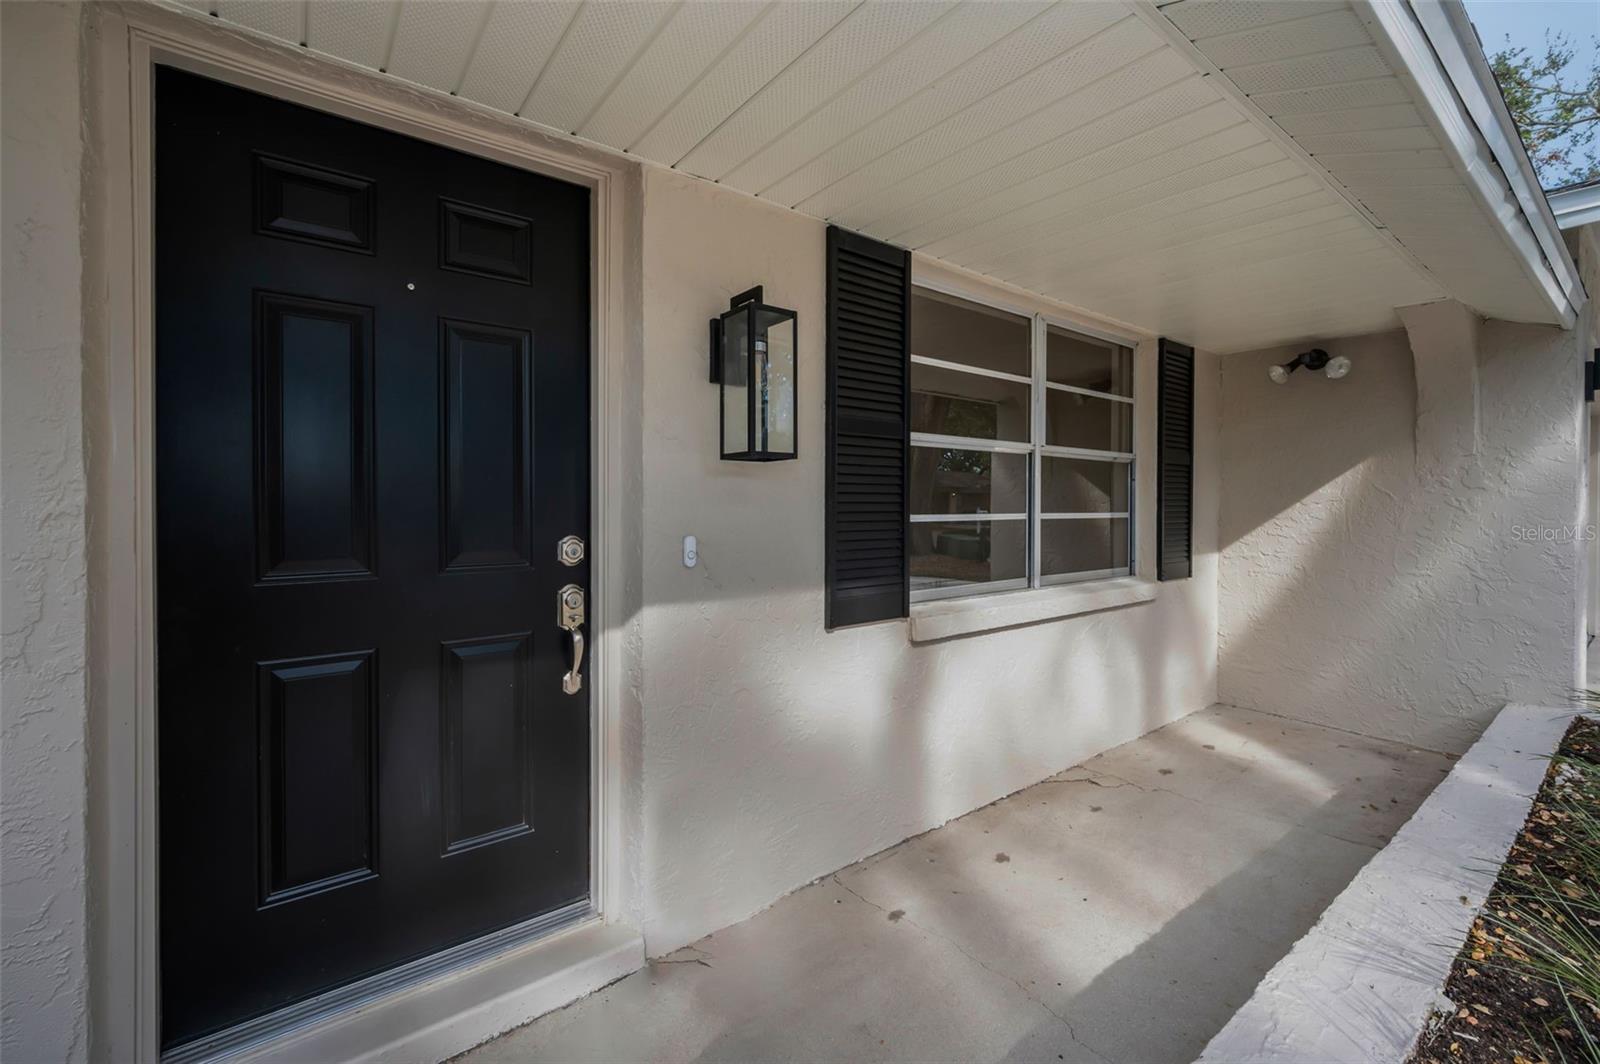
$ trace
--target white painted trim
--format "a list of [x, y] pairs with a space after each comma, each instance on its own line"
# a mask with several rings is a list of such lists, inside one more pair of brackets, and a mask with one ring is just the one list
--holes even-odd
[[1552, 192], [1546, 198], [1560, 229], [1566, 230], [1600, 222], [1600, 182]]
[[914, 602], [910, 613], [909, 638], [914, 644], [1014, 626], [1044, 622], [1081, 614], [1134, 605], [1154, 600], [1159, 592], [1155, 581], [1130, 575], [1115, 579], [1097, 580], [1008, 593], [971, 596], [940, 602]]
[[1127, 510], [1118, 512], [1068, 512], [1040, 513], [1041, 520], [1096, 520], [1127, 519], [1131, 515]]
[[[167, 63], [318, 109], [587, 186], [592, 190], [592, 460], [596, 562], [591, 573], [596, 652], [593, 660], [591, 896], [606, 935], [562, 936], [526, 945], [433, 982], [456, 987], [499, 978], [508, 962], [560, 956], [568, 968], [586, 963], [571, 951], [587, 941], [606, 972], [619, 956], [634, 968], [643, 963], [643, 946], [628, 922], [637, 903], [630, 877], [624, 708], [634, 663], [629, 646], [638, 575], [638, 456], [631, 453], [627, 395], [637, 387], [626, 267], [639, 178], [636, 165], [574, 146], [440, 94], [394, 85], [379, 77], [205, 20], [151, 6], [95, 7], [90, 28], [91, 129], [102, 149], [87, 190], [98, 225], [85, 239], [95, 254], [85, 267], [106, 297], [105, 318], [95, 336], [104, 366], [104, 439], [95, 445], [107, 468], [90, 500], [91, 526], [107, 560], [105, 587], [91, 597], [96, 633], [90, 668], [102, 681], [91, 693], [91, 741], [104, 746], [103, 778], [91, 778], [91, 875], [102, 920], [91, 974], [97, 1058], [153, 1062], [159, 1059], [155, 646], [154, 637], [152, 74], [156, 63]], [[360, 1011], [385, 1020], [362, 1028], [368, 1036], [407, 1045], [405, 1026], [433, 1014], [426, 1041], [440, 1057], [468, 1048], [478, 1036], [466, 1013], [494, 1003], [453, 999], [462, 1016], [434, 1015], [416, 987], [396, 992], [409, 1003], [398, 1009], [386, 998]], [[531, 989], [518, 1000], [540, 1009], [562, 1003]], [[535, 1015], [515, 1008], [494, 1013], [521, 1022]], [[551, 975], [540, 987], [575, 986]]]
[[[995, 296], [996, 283], [942, 263], [913, 256], [913, 284], [967, 302], [1030, 318], [1030, 434], [1039, 444], [1012, 442], [971, 447], [964, 438], [911, 433], [910, 446], [956, 447], [1030, 456], [1030, 509], [1027, 515], [999, 515], [1007, 519], [1029, 519], [1026, 579], [911, 591], [912, 604], [949, 599], [985, 602], [997, 594], [1025, 590], [1035, 594], [1056, 584], [1095, 582], [1093, 587], [1075, 589], [1087, 595], [1106, 583], [1116, 604], [1146, 600], [1115, 586], [1117, 578], [1137, 578], [1141, 557], [1154, 557], [1153, 550], [1143, 549], [1146, 536], [1154, 543], [1154, 521], [1134, 519], [1133, 514], [1043, 514], [1043, 462], [1046, 457], [1077, 458], [1130, 464], [1130, 491], [1137, 509], [1154, 513], [1154, 505], [1138, 508], [1137, 453], [1148, 446], [1153, 455], [1155, 403], [1153, 374], [1141, 362], [1156, 357], [1153, 337], [1114, 332], [1063, 314], [1058, 304], [1016, 289], [1019, 300]], [[1130, 567], [1093, 572], [1045, 576], [1042, 572], [1042, 521], [1076, 517], [1129, 518]], [[1047, 423], [1047, 394], [1053, 389], [1124, 402], [1134, 407], [1133, 452], [1113, 452], [1043, 444]], [[1121, 396], [1047, 381], [1047, 340], [1050, 327], [1130, 348], [1134, 396]], [[1070, 605], [1065, 613], [1058, 612], [1064, 599], [1052, 594], [1036, 606], [1001, 609], [983, 608], [963, 613], [960, 624], [944, 620], [925, 622], [924, 632], [960, 627], [956, 635], [1025, 622], [1007, 619], [1022, 615], [1037, 620], [1085, 611]], [[1022, 382], [1017, 376], [952, 364], [953, 368]], [[907, 515], [910, 523], [952, 520], [946, 515]], [[1139, 579], [1154, 589], [1153, 568]], [[908, 630], [913, 642], [919, 641], [914, 624]], [[921, 356], [912, 356], [913, 362], [936, 362]], [[1150, 421], [1148, 436], [1139, 411]]]
[[1020, 577], [1006, 580], [989, 582], [967, 582], [927, 588], [913, 589], [910, 596], [913, 603], [961, 598], [981, 597], [1001, 593], [1028, 589], [1028, 582]]
[[[1028, 529], [1028, 559], [1027, 570], [1029, 587], [1036, 589], [1041, 588], [1042, 556], [1042, 536], [1038, 518], [1043, 506], [1043, 458], [1040, 448], [1035, 446], [1030, 457], [1030, 501], [1029, 512], [1033, 516]], [[1045, 378], [1047, 365], [1047, 327], [1044, 315], [1035, 313], [1030, 330], [1031, 371], [1035, 386]], [[1041, 443], [1045, 440], [1048, 428], [1046, 392], [1042, 388], [1034, 386], [1031, 397], [1031, 438]]]
[[1564, 245], [1557, 222], [1466, 10], [1464, 3], [1447, 0], [1407, 0], [1449, 76], [1457, 93], [1507, 178], [1552, 271], [1575, 312], [1587, 299], [1578, 269]]
[[1116, 452], [1056, 445], [1042, 445], [1040, 449], [1045, 456], [1052, 457], [1077, 458], [1127, 463], [1135, 461], [1137, 452]]
[[1014, 441], [992, 441], [973, 438], [924, 433], [911, 433], [909, 442], [912, 447], [931, 447], [1000, 453], [1026, 454], [1031, 452], [1032, 445], [1024, 442]]
[[961, 524], [974, 522], [997, 521], [1026, 520], [1028, 515], [1024, 513], [973, 513], [971, 514], [910, 514], [907, 519], [912, 523], [928, 523]]
[[1046, 389], [1073, 393], [1133, 405], [1135, 399], [1131, 396], [1125, 396], [1046, 380], [1042, 383]]
[[1120, 334], [1109, 330], [1087, 325], [1075, 320], [1062, 318], [1047, 312], [1041, 314], [1047, 327], [1047, 337], [1049, 328], [1097, 340], [1128, 349], [1131, 354], [1141, 340], [1149, 338], [1127, 334]]
[[1136, 325], [1107, 317], [991, 276], [964, 269], [944, 260], [913, 251], [913, 284], [959, 298], [978, 302], [1026, 317], [1032, 317], [1042, 313], [1062, 326], [1101, 339], [1136, 347], [1141, 341], [1157, 339], [1155, 333]]
[[912, 354], [910, 358], [911, 363], [950, 370], [1028, 385], [1033, 382], [1026, 376], [978, 367], [951, 361]]
[[1496, 88], [1491, 102], [1475, 73], [1475, 69], [1442, 8], [1455, 5], [1435, 2], [1414, 5], [1407, 0], [1353, 0], [1354, 9], [1401, 80], [1413, 86], [1423, 112], [1474, 198], [1489, 215], [1513, 257], [1563, 328], [1571, 328], [1584, 298], [1575, 272], [1556, 231], [1556, 251], [1551, 254], [1540, 231], [1555, 224], [1540, 191], [1531, 217], [1520, 186], [1527, 180], [1522, 169], [1527, 159], [1519, 141], [1509, 146], [1493, 112], [1505, 107]]
[[442, 975], [236, 1059], [254, 1064], [304, 1064], [308, 1061], [378, 1064], [389, 1061], [437, 1061], [446, 1059], [624, 977], [642, 966], [643, 941], [634, 929], [596, 920], [499, 955], [493, 963]]
[[1126, 566], [1106, 569], [1044, 575], [1043, 580], [1044, 585], [1051, 586], [1074, 584], [1082, 584], [1097, 581], [1132, 576], [1131, 570]]
[[1031, 320], [1037, 312], [1022, 302], [987, 294], [978, 294], [972, 289], [956, 281], [924, 276], [918, 272], [914, 258], [912, 288], [921, 288], [963, 301], [1007, 313], [1022, 319]]

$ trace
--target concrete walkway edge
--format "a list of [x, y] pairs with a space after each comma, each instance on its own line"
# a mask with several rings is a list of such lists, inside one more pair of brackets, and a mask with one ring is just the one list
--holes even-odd
[[1508, 705], [1389, 843], [1363, 869], [1284, 958], [1271, 969], [1249, 1000], [1210, 1042], [1198, 1060], [1209, 1063], [1402, 1060], [1409, 1054], [1431, 1010], [1441, 1001], [1443, 983], [1518, 831], [1525, 821], [1555, 749], [1577, 709]]

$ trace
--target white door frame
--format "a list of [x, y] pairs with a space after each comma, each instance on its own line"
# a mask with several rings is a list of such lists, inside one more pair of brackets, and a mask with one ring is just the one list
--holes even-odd
[[294, 102], [591, 188], [591, 412], [592, 530], [597, 564], [592, 568], [591, 893], [597, 922], [629, 929], [637, 921], [638, 903], [624, 856], [637, 829], [638, 760], [637, 625], [641, 566], [639, 497], [641, 380], [638, 321], [641, 182], [638, 164], [574, 144], [496, 112], [237, 31], [188, 12], [132, 3], [119, 8], [86, 4], [90, 151], [86, 151], [85, 300], [86, 423], [91, 459], [101, 471], [90, 479], [90, 729], [91, 1021], [97, 1058], [150, 1061], [159, 1059], [159, 1016], [154, 507], [152, 96], [155, 65], [171, 65]]

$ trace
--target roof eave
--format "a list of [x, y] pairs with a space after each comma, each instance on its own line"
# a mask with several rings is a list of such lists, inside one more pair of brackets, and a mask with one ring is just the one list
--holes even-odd
[[1560, 229], [1567, 230], [1600, 222], [1600, 182], [1551, 192], [1546, 199]]
[[1467, 180], [1468, 187], [1493, 220], [1507, 246], [1556, 319], [1570, 329], [1587, 297], [1565, 243], [1462, 4], [1457, 0], [1368, 0], [1372, 27], [1417, 90], [1418, 97], [1430, 110], [1445, 149]]

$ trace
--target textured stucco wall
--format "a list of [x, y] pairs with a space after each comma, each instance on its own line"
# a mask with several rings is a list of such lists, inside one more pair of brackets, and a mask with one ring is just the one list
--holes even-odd
[[85, 846], [85, 479], [83, 458], [81, 337], [79, 12], [75, 5], [0, 3], [0, 249], [0, 548], [3, 552], [3, 675], [0, 679], [0, 1054], [8, 1061], [76, 1061], [86, 1057]]
[[1446, 751], [1464, 750], [1505, 702], [1559, 704], [1576, 682], [1581, 644], [1581, 574], [1584, 455], [1579, 333], [1492, 321], [1479, 325], [1477, 455], [1449, 457], [1472, 436], [1440, 423], [1440, 417], [1469, 418], [1471, 403], [1446, 401], [1419, 425], [1412, 343], [1432, 340], [1399, 332], [1326, 343], [1328, 351], [1354, 359], [1351, 376], [1337, 382], [1301, 371], [1282, 387], [1269, 383], [1265, 370], [1306, 345], [1232, 355], [1222, 359], [1219, 690], [1220, 700]]
[[[1155, 603], [914, 647], [899, 621], [828, 633], [823, 630], [824, 227], [820, 223], [678, 175], [652, 170], [645, 176], [645, 347], [644, 664], [646, 941], [654, 955], [743, 918], [799, 885], [1209, 703], [1214, 696], [1215, 363], [1203, 362], [1198, 375], [1197, 577], [1163, 586]], [[717, 461], [716, 389], [706, 382], [706, 319], [726, 308], [726, 297], [760, 282], [771, 301], [798, 310], [800, 329], [800, 459], [768, 467]], [[681, 564], [681, 537], [698, 535], [701, 563], [691, 570]]]

